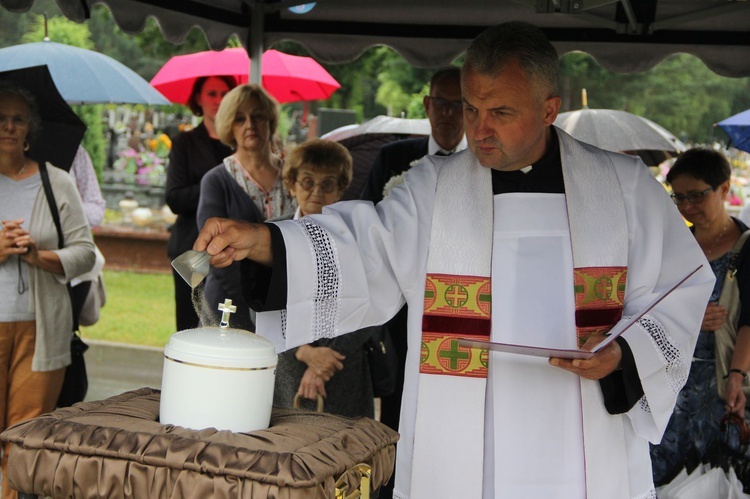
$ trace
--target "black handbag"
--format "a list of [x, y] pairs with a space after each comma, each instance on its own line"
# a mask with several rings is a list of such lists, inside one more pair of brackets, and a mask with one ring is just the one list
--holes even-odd
[[63, 387], [57, 401], [57, 407], [67, 407], [84, 400], [88, 389], [88, 381], [84, 353], [89, 347], [80, 337], [77, 331], [72, 332], [71, 347], [71, 363], [66, 369]]
[[366, 345], [373, 387], [373, 393], [375, 397], [384, 397], [392, 394], [395, 390], [398, 367], [398, 359], [393, 342], [389, 333], [385, 326], [372, 327], [372, 334]]
[[[78, 333], [79, 326], [78, 318], [89, 287], [78, 289], [80, 285], [74, 288], [68, 283], [67, 287], [70, 297], [73, 319], [73, 326], [71, 334], [71, 363], [66, 369], [63, 385], [57, 403], [57, 407], [66, 407], [82, 401], [85, 397], [88, 389], [88, 381], [84, 353], [89, 347], [83, 341]], [[64, 239], [57, 206], [45, 164], [40, 162], [39, 167], [41, 179], [46, 196], [58, 234], [58, 248], [64, 247]]]
[[733, 413], [723, 415], [720, 424], [720, 436], [707, 448], [701, 464], [707, 465], [711, 468], [722, 468], [726, 473], [732, 467], [738, 479], [742, 482], [745, 494], [750, 493], [750, 460], [746, 456], [750, 442], [750, 429], [743, 417]]

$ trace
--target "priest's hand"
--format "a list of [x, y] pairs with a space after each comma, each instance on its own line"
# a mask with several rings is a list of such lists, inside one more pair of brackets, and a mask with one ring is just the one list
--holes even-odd
[[328, 347], [316, 347], [309, 345], [304, 345], [297, 348], [295, 356], [299, 361], [303, 362], [317, 375], [323, 379], [323, 381], [328, 381], [335, 373], [343, 368], [343, 362], [346, 356]]
[[[622, 352], [618, 343], [613, 341], [589, 359], [569, 359], [551, 358], [548, 362], [552, 365], [564, 369], [587, 379], [594, 380], [598, 380], [607, 376], [620, 367], [622, 356]], [[589, 338], [581, 349], [589, 351], [606, 338], [602, 335], [588, 337]]]
[[270, 266], [273, 260], [272, 256], [270, 230], [263, 224], [255, 224], [242, 221], [218, 218], [211, 218], [206, 221], [194, 244], [193, 249], [199, 251], [205, 251], [213, 257], [210, 262], [214, 267], [221, 268], [226, 267], [235, 261], [249, 259], [264, 265]]
[[304, 373], [299, 386], [297, 394], [302, 397], [308, 399], [316, 400], [319, 393], [324, 398], [328, 397], [325, 390], [325, 383], [322, 378], [315, 374], [312, 369], [308, 368]]

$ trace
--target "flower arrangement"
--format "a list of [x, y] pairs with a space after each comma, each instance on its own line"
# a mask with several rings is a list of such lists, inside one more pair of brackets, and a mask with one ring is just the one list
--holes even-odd
[[147, 147], [139, 150], [129, 147], [120, 152], [113, 166], [115, 171], [127, 174], [129, 178], [124, 179], [126, 183], [136, 183], [140, 185], [158, 185], [163, 184], [166, 168], [167, 159], [171, 148], [171, 141], [166, 134], [161, 133], [146, 143]]
[[387, 197], [392, 189], [399, 185], [403, 184], [404, 182], [403, 174], [399, 175], [395, 175], [388, 180], [384, 186], [383, 193], [383, 198]]
[[[393, 176], [388, 180], [384, 186], [383, 193], [383, 197], [387, 197], [392, 189], [404, 183], [404, 174], [406, 171], [404, 173], [397, 175]], [[410, 169], [419, 163], [424, 157], [412, 161], [409, 165], [409, 169]]]
[[171, 149], [172, 143], [169, 137], [163, 133], [159, 133], [155, 138], [151, 139], [148, 143], [149, 149], [161, 158], [167, 158]]

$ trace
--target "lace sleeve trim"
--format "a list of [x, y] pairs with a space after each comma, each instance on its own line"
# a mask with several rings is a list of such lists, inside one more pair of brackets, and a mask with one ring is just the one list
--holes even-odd
[[[638, 324], [648, 333], [654, 345], [661, 353], [666, 364], [665, 375], [667, 384], [672, 392], [675, 396], [679, 393], [687, 380], [689, 372], [690, 365], [684, 355], [673, 341], [662, 324], [653, 317], [646, 315], [638, 320]], [[650, 407], [645, 396], [640, 399], [639, 404], [643, 411], [650, 412]]]
[[334, 337], [339, 311], [340, 266], [334, 241], [326, 229], [307, 218], [295, 220], [307, 237], [311, 250], [315, 256], [316, 276], [316, 289], [314, 293], [314, 307], [312, 325], [312, 336], [314, 340]]

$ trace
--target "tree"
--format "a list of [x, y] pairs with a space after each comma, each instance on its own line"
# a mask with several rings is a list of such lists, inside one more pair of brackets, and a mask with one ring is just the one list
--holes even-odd
[[715, 135], [714, 123], [746, 108], [747, 94], [750, 78], [729, 78], [718, 76], [710, 70], [697, 58], [687, 54], [676, 54], [666, 59], [649, 71], [635, 74], [614, 74], [603, 68], [588, 54], [572, 53], [564, 56], [560, 62], [560, 92], [563, 99], [563, 110], [579, 109], [581, 105], [581, 89], [587, 88], [589, 108], [597, 108], [625, 110], [656, 122], [687, 141], [703, 143], [715, 140], [724, 140], [723, 133]]

